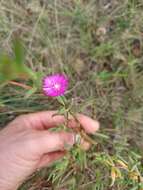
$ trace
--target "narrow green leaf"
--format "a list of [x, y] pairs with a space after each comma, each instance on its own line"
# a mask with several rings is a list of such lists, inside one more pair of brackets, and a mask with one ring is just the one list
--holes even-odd
[[23, 66], [23, 65], [25, 61], [25, 53], [24, 48], [21, 41], [19, 40], [21, 39], [16, 38], [15, 40], [14, 38], [13, 45], [13, 49], [14, 57], [16, 65], [18, 68], [18, 69]]

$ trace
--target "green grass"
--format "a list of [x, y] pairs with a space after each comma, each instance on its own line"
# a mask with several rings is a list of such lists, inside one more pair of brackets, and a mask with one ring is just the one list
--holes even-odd
[[[143, 137], [143, 63], [143, 11], [142, 13], [143, 4], [142, 0], [113, 0], [109, 1], [85, 0], [49, 0], [45, 1], [25, 0], [0, 0], [0, 49], [12, 56], [12, 41], [15, 36], [21, 38], [24, 48], [26, 52], [25, 63], [35, 74], [38, 79], [34, 84], [32, 80], [16, 80], [20, 83], [33, 86], [33, 90], [28, 90], [9, 84], [2, 88], [0, 94], [0, 127], [5, 125], [19, 114], [32, 112], [43, 110], [58, 109], [59, 105], [58, 103], [43, 96], [40, 90], [40, 79], [45, 75], [53, 73], [62, 72], [66, 73], [70, 78], [70, 87], [66, 96], [72, 109], [76, 112], [82, 112], [100, 121], [101, 125], [100, 135], [92, 136], [98, 143], [87, 152], [81, 151], [78, 147], [70, 152], [74, 159], [73, 163], [66, 157], [52, 166], [37, 173], [26, 182], [19, 190], [30, 189], [28, 190], [45, 189], [63, 190], [61, 189], [75, 190], [143, 190], [143, 167], [142, 163]], [[126, 164], [122, 167], [118, 160]]]

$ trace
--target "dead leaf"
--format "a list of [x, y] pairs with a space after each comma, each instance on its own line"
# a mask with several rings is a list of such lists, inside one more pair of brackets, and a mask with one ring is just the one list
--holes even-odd
[[127, 164], [126, 164], [121, 160], [117, 160], [117, 162], [119, 165], [120, 166], [125, 169], [127, 170], [128, 168]]
[[115, 167], [112, 167], [111, 170], [111, 177], [112, 181], [110, 186], [113, 186], [115, 182], [117, 175], [116, 177], [116, 172]]

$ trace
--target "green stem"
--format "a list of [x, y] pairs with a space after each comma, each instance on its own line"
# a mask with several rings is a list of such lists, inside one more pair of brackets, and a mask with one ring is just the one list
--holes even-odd
[[58, 102], [65, 108], [65, 110], [67, 110], [65, 117], [66, 119], [66, 125], [68, 125], [69, 119], [70, 114], [75, 120], [77, 124], [77, 127], [73, 129], [76, 133], [80, 134], [80, 135], [83, 139], [91, 144], [97, 145], [97, 142], [92, 139], [89, 135], [87, 135], [83, 129], [82, 125], [81, 124], [78, 119], [72, 111], [67, 108], [66, 108], [66, 104], [67, 102], [64, 96], [61, 96], [57, 97]]

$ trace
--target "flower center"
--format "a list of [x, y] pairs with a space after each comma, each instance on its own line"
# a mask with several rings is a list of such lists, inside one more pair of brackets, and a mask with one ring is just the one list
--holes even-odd
[[54, 85], [55, 89], [59, 90], [60, 88], [60, 84], [55, 83], [57, 84]]

